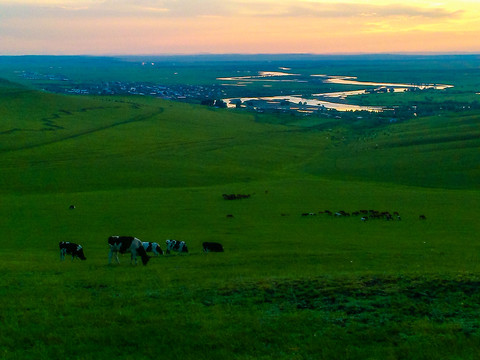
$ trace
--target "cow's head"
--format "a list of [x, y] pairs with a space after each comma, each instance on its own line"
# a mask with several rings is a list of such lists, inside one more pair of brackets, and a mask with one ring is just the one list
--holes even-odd
[[113, 245], [119, 240], [119, 236], [110, 236], [108, 239], [108, 241], [109, 245]]
[[79, 244], [76, 251], [76, 255], [79, 259], [84, 260], [86, 260], [86, 258], [84, 254], [83, 249]]

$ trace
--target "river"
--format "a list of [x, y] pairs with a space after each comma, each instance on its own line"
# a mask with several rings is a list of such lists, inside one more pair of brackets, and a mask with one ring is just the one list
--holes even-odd
[[[376, 112], [382, 111], [384, 107], [378, 106], [363, 106], [322, 100], [326, 98], [336, 98], [344, 100], [346, 97], [370, 93], [371, 92], [402, 92], [411, 90], [415, 88], [423, 90], [428, 89], [442, 90], [453, 87], [453, 85], [437, 84], [417, 84], [385, 83], [362, 81], [358, 81], [356, 77], [349, 76], [319, 75], [309, 75], [312, 77], [320, 77], [324, 78], [323, 82], [337, 84], [376, 87], [376, 89], [370, 90], [357, 90], [337, 92], [312, 94], [310, 98], [305, 98], [300, 95], [260, 97], [239, 98], [229, 99], [223, 99], [229, 108], [235, 108], [238, 101], [244, 103], [250, 101], [254, 101], [260, 104], [263, 102], [271, 108], [284, 108], [286, 100], [291, 104], [305, 107], [310, 107], [312, 111], [321, 108], [334, 109], [340, 111], [351, 111], [360, 110]], [[217, 80], [229, 82], [221, 85], [240, 86], [246, 86], [256, 81], [269, 82], [307, 82], [307, 81], [289, 77], [299, 76], [301, 74], [296, 74], [277, 71], [260, 71], [257, 75], [233, 77], [227, 77], [217, 78]], [[285, 70], [288, 68], [279, 68]]]

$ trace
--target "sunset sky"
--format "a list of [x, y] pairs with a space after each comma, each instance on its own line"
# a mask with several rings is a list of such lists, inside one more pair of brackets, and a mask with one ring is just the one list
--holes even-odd
[[327, 54], [350, 53], [437, 53], [450, 52], [457, 53], [480, 52], [480, 0], [447, 0], [443, 1], [411, 0], [168, 0], [0, 0], [0, 55], [35, 54], [81, 54], [104, 55], [131, 54], [264, 53], [306, 53]]

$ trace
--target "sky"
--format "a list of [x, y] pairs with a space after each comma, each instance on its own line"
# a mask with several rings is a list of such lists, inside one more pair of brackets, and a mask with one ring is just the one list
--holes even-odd
[[480, 0], [446, 0], [442, 1], [410, 0], [172, 0], [0, 0], [0, 55], [50, 54], [55, 55], [75, 55], [216, 54], [238, 53], [245, 54], [306, 53], [323, 54], [394, 53], [480, 53]]

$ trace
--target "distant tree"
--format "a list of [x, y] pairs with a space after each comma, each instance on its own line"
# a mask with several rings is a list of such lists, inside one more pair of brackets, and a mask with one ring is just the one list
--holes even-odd
[[226, 108], [227, 106], [227, 105], [223, 100], [219, 99], [215, 100], [215, 105], [213, 105], [219, 108]]
[[201, 101], [201, 105], [212, 106], [214, 106], [215, 101], [212, 99], [205, 99]]

